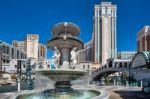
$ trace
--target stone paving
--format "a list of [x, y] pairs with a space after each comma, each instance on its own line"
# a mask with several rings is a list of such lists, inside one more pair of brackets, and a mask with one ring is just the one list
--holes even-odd
[[[92, 89], [92, 88], [94, 89], [98, 89], [98, 90], [102, 89], [103, 90], [107, 90], [110, 94], [110, 99], [150, 99], [150, 95], [142, 93], [141, 90], [141, 88], [139, 87], [123, 87], [109, 86], [99, 86], [89, 85], [91, 86], [87, 86]], [[13, 98], [9, 98], [18, 94], [18, 92], [10, 92], [8, 93], [0, 93], [0, 99], [11, 99]], [[23, 90], [25, 91], [21, 91], [20, 93], [24, 93], [29, 91], [27, 90]], [[73, 86], [76, 87], [80, 87], [78, 86]]]

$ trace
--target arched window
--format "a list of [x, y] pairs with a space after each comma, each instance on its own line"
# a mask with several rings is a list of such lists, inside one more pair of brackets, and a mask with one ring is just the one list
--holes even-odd
[[47, 65], [47, 68], [50, 68], [50, 65]]
[[119, 63], [119, 67], [122, 68], [122, 63]]
[[85, 65], [83, 65], [83, 69], [85, 69]]
[[37, 67], [34, 65], [32, 65], [32, 69], [35, 69]]
[[44, 67], [41, 65], [40, 64], [39, 69], [42, 69]]
[[127, 63], [124, 64], [125, 68], [127, 68]]
[[23, 68], [26, 68], [26, 66], [27, 65], [23, 64]]
[[110, 59], [109, 63], [109, 67], [112, 67], [112, 63], [113, 63]]
[[90, 69], [90, 65], [88, 65], [88, 69]]

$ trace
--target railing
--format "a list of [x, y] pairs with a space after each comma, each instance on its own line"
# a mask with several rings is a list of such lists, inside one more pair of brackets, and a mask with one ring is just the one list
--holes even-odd
[[[94, 78], [100, 74], [108, 71], [114, 71], [118, 72], [116, 71], [121, 72], [125, 72], [129, 74], [130, 75], [131, 74], [136, 77], [137, 78], [136, 76], [139, 76], [139, 75], [140, 74], [144, 74], [142, 73], [146, 74], [150, 74], [150, 70], [148, 69], [136, 69], [132, 68], [118, 67], [102, 67], [104, 68], [99, 68], [92, 72], [92, 78]], [[141, 75], [140, 76], [142, 76], [142, 78], [145, 77]], [[140, 79], [141, 79], [141, 78], [140, 78]]]
[[114, 80], [114, 86], [120, 86], [133, 87], [143, 87], [143, 82], [141, 81], [120, 81]]

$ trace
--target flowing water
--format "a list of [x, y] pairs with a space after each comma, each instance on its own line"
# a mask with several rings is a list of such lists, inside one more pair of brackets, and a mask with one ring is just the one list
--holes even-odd
[[92, 98], [97, 96], [100, 95], [100, 92], [92, 90], [75, 90], [74, 92], [66, 93], [57, 93], [59, 92], [56, 93], [51, 90], [46, 90], [48, 91], [45, 91], [41, 93], [36, 93], [32, 94], [24, 95], [17, 97], [17, 99], [92, 99]]

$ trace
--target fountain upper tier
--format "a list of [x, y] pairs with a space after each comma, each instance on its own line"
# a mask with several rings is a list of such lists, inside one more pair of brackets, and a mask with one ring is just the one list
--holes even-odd
[[82, 41], [78, 38], [75, 36], [79, 35], [80, 31], [80, 27], [72, 23], [68, 22], [62, 22], [64, 23], [59, 23], [55, 25], [54, 26], [52, 30], [53, 30], [53, 37], [49, 40], [48, 41], [48, 48], [54, 48], [52, 47], [56, 46], [60, 49], [66, 48], [68, 49], [72, 49], [73, 47], [77, 47], [77, 51], [78, 50], [82, 49], [84, 45]]
[[67, 37], [67, 38], [65, 41], [63, 37], [53, 37], [52, 39], [48, 40], [48, 48], [50, 48], [56, 46], [59, 48], [73, 48], [75, 45], [77, 47], [77, 51], [78, 50], [82, 49], [84, 45], [83, 45], [82, 41], [78, 38], [71, 36], [72, 37]]
[[52, 30], [53, 34], [54, 37], [64, 35], [66, 32], [67, 35], [78, 36], [80, 32], [80, 27], [72, 23], [68, 22], [62, 22], [64, 23], [59, 23], [55, 25], [54, 26]]

